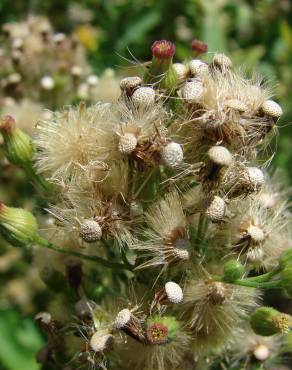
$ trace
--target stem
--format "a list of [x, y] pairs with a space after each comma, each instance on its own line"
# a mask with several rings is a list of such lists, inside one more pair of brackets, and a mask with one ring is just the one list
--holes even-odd
[[133, 197], [133, 199], [136, 199], [145, 186], [152, 176], [155, 170], [155, 168], [151, 170], [149, 174], [143, 182], [136, 192]]
[[256, 282], [264, 282], [268, 281], [273, 277], [279, 273], [281, 269], [280, 268], [278, 265], [276, 268], [269, 272], [258, 276], [245, 278], [245, 280]]
[[207, 230], [207, 221], [204, 215], [202, 214], [200, 214], [199, 219], [197, 231], [197, 239], [198, 241], [202, 241], [204, 238], [205, 234]]
[[26, 173], [28, 176], [29, 177], [44, 189], [45, 191], [49, 192], [51, 191], [51, 187], [49, 183], [44, 180], [43, 177], [36, 173], [32, 165], [27, 165], [29, 166], [25, 166], [24, 169]]
[[39, 236], [38, 236], [35, 241], [38, 245], [42, 246], [55, 251], [72, 256], [79, 257], [79, 258], [94, 262], [97, 262], [105, 267], [115, 269], [124, 269], [129, 270], [129, 268], [123, 264], [118, 263], [109, 261], [97, 256], [91, 256], [87, 255], [74, 251], [70, 251], [57, 246], [45, 239]]
[[243, 280], [236, 280], [231, 283], [233, 284], [248, 287], [250, 287], [262, 289], [268, 289], [279, 288], [281, 282], [280, 280], [276, 281], [269, 282], [265, 282], [259, 283], [261, 282], [248, 281], [245, 279], [241, 279]]

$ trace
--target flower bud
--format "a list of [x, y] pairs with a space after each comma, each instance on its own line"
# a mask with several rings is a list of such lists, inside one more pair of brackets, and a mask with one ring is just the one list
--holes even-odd
[[38, 225], [36, 220], [34, 216], [29, 212], [25, 210], [20, 208], [16, 208], [8, 207], [1, 202], [0, 203], [0, 232], [4, 239], [10, 243], [15, 246], [25, 246], [34, 242], [38, 235]]
[[172, 303], [178, 304], [178, 303], [182, 302], [183, 298], [183, 292], [180, 286], [174, 282], [170, 282], [172, 281], [165, 283], [165, 290], [168, 300]]
[[0, 131], [3, 135], [4, 143], [5, 154], [7, 158], [12, 164], [24, 167], [31, 164], [34, 152], [34, 148], [31, 141], [30, 137], [25, 133], [16, 127], [15, 120], [10, 116], [5, 116], [0, 122]]
[[250, 323], [252, 328], [257, 335], [265, 336], [269, 336], [277, 334], [283, 334], [287, 333], [292, 326], [292, 318], [290, 315], [282, 313], [270, 307], [260, 307], [251, 315], [250, 319]]
[[173, 169], [179, 166], [183, 161], [183, 151], [181, 145], [177, 143], [173, 142], [172, 142], [163, 147], [160, 153], [163, 164], [168, 167]]
[[161, 40], [154, 42], [151, 48], [152, 54], [152, 61], [148, 71], [146, 71], [144, 78], [144, 83], [155, 84], [156, 87], [166, 91], [170, 93], [176, 88], [177, 84], [177, 75], [173, 67], [172, 59], [175, 53], [175, 46], [172, 42], [165, 40]]
[[146, 336], [149, 343], [153, 345], [164, 344], [174, 339], [178, 332], [180, 328], [180, 326], [178, 322], [174, 316], [162, 316], [156, 315], [148, 318], [146, 322]]
[[131, 97], [133, 104], [138, 108], [146, 108], [154, 104], [155, 102], [155, 91], [153, 88], [149, 87], [139, 87], [139, 88], [135, 90]]
[[97, 241], [101, 239], [102, 235], [102, 229], [99, 223], [92, 219], [87, 219], [80, 225], [79, 234], [79, 235], [84, 241], [88, 243], [92, 243]]
[[224, 268], [224, 280], [228, 282], [232, 282], [236, 280], [241, 278], [244, 273], [244, 267], [241, 263], [234, 259], [232, 259], [225, 263]]
[[89, 341], [89, 345], [92, 350], [97, 353], [100, 353], [110, 349], [113, 345], [114, 339], [112, 334], [106, 329], [102, 330], [99, 330], [92, 335]]
[[280, 105], [274, 101], [272, 100], [266, 100], [261, 106], [261, 111], [268, 116], [269, 116], [277, 120], [283, 113], [283, 111]]
[[202, 41], [200, 40], [194, 39], [191, 44], [191, 47], [194, 55], [197, 56], [202, 55], [200, 54], [205, 54], [208, 50], [208, 45]]
[[203, 95], [204, 91], [203, 85], [201, 81], [199, 80], [190, 80], [192, 81], [187, 81], [182, 88], [181, 91], [182, 98], [189, 104], [194, 104], [199, 103]]

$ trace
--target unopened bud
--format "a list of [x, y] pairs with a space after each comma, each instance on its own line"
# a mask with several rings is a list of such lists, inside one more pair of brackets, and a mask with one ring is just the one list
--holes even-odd
[[239, 261], [232, 259], [225, 263], [224, 268], [224, 280], [228, 282], [232, 282], [236, 280], [241, 278], [244, 273], [244, 267]]
[[260, 307], [251, 315], [250, 319], [250, 323], [254, 332], [258, 335], [265, 336], [269, 336], [277, 334], [283, 334], [287, 333], [292, 326], [292, 318], [289, 314], [282, 313], [270, 307]]
[[182, 164], [184, 158], [183, 151], [183, 150], [180, 144], [173, 142], [170, 143], [163, 147], [160, 153], [161, 157], [161, 159], [164, 165], [170, 168], [176, 168], [180, 165]]
[[29, 212], [23, 209], [19, 208], [7, 207], [4, 203], [0, 202], [0, 234], [10, 243], [15, 246], [26, 246], [34, 242], [38, 235], [38, 225], [36, 220], [34, 216]]
[[102, 235], [102, 229], [99, 223], [92, 219], [88, 219], [83, 221], [84, 222], [80, 225], [79, 234], [80, 236], [84, 241], [88, 243], [92, 243], [97, 241], [101, 239]]
[[3, 136], [4, 142], [4, 146], [5, 154], [7, 158], [12, 164], [24, 167], [31, 164], [34, 152], [34, 148], [31, 141], [30, 137], [25, 133], [16, 127], [15, 120], [10, 116], [5, 116], [0, 122], [0, 131]]
[[155, 102], [155, 91], [153, 88], [149, 87], [138, 87], [134, 92], [131, 97], [133, 104], [138, 108], [146, 108], [154, 104]]
[[200, 40], [194, 39], [191, 44], [191, 47], [194, 54], [196, 56], [203, 54], [205, 54], [208, 50], [208, 45], [202, 41]]

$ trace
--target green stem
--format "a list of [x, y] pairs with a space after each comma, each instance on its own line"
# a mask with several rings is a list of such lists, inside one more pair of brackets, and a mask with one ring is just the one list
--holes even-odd
[[50, 192], [52, 190], [51, 186], [48, 182], [43, 179], [43, 177], [36, 173], [32, 165], [27, 165], [29, 166], [25, 166], [24, 169], [26, 173], [32, 180], [43, 188], [46, 192]]
[[137, 199], [138, 196], [143, 189], [147, 183], [151, 178], [156, 168], [155, 168], [151, 170], [149, 174], [143, 182], [136, 192], [133, 197], [133, 199]]
[[280, 268], [278, 265], [276, 268], [269, 272], [258, 276], [245, 278], [245, 280], [256, 282], [264, 282], [268, 281], [273, 277], [279, 273], [281, 269]]
[[55, 251], [72, 256], [79, 257], [79, 258], [98, 263], [105, 267], [115, 269], [123, 269], [129, 270], [129, 268], [123, 264], [118, 263], [109, 261], [97, 256], [91, 256], [87, 255], [74, 251], [67, 250], [57, 246], [45, 239], [39, 236], [38, 236], [35, 241], [38, 245], [42, 246]]
[[[279, 288], [280, 286], [281, 281], [280, 280], [268, 282], [263, 282], [251, 281], [247, 278], [248, 279], [239, 279], [231, 282], [227, 282], [228, 284], [232, 284], [242, 286], [260, 289], [268, 289]], [[225, 282], [223, 277], [216, 275], [212, 275], [212, 277], [214, 281]]]

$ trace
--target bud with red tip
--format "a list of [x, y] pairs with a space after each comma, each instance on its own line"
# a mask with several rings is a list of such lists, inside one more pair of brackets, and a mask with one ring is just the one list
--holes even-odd
[[197, 57], [198, 56], [202, 54], [205, 54], [208, 50], [208, 45], [202, 41], [197, 39], [194, 39], [191, 44], [192, 52], [193, 50], [193, 55]]
[[175, 46], [172, 42], [165, 40], [160, 40], [154, 42], [151, 48], [152, 54], [152, 61], [149, 70], [145, 74], [144, 79], [144, 83], [154, 84], [156, 87], [166, 91], [168, 93], [173, 92], [177, 85], [177, 75], [173, 67], [173, 57], [175, 53]]

